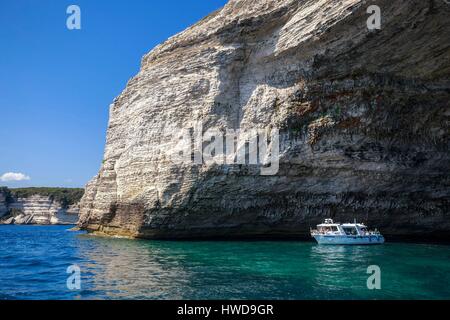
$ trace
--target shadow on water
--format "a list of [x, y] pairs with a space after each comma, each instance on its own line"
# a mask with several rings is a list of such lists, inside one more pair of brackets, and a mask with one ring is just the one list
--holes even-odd
[[[320, 246], [310, 242], [276, 242], [272, 241], [246, 242], [171, 242], [103, 238], [66, 231], [67, 227], [43, 227], [37, 230], [25, 227], [0, 228], [0, 298], [47, 299], [387, 299], [414, 298], [421, 299], [450, 298], [450, 291], [447, 285], [450, 281], [450, 246], [405, 244], [396, 243], [379, 246]], [[80, 266], [82, 277], [82, 287], [80, 291], [69, 291], [66, 285], [66, 268], [73, 263]], [[366, 284], [368, 276], [367, 267], [371, 265], [378, 265], [381, 269], [382, 290], [368, 290]]]

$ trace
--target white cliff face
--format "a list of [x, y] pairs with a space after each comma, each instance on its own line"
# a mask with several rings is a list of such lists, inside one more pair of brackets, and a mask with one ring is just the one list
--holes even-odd
[[[444, 236], [450, 231], [450, 186], [448, 181], [450, 124], [449, 88], [450, 60], [447, 37], [450, 30], [449, 7], [444, 1], [377, 1], [382, 11], [382, 30], [374, 32], [367, 30], [367, 2], [356, 0], [333, 1], [321, 0], [231, 0], [225, 7], [157, 47], [143, 58], [141, 69], [111, 106], [104, 160], [100, 173], [88, 184], [81, 205], [79, 226], [90, 231], [150, 238], [289, 236], [305, 236], [312, 225], [329, 216], [342, 221], [358, 218], [382, 229], [384, 234], [398, 235], [425, 234]], [[182, 128], [192, 128], [200, 121], [204, 131], [214, 128], [222, 131], [280, 128], [280, 169], [275, 176], [261, 176], [254, 166], [174, 163], [167, 155], [174, 151], [171, 143]]]
[[63, 208], [59, 202], [53, 200], [47, 196], [35, 195], [30, 197], [17, 199], [13, 203], [9, 204], [8, 209], [15, 213], [15, 215], [3, 221], [4, 224], [37, 224], [41, 225], [64, 224], [75, 224], [78, 219], [78, 214], [79, 210], [78, 205], [73, 205], [67, 208]]

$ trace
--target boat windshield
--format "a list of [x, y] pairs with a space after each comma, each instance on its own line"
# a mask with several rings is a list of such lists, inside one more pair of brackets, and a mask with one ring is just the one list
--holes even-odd
[[321, 232], [337, 232], [338, 230], [337, 226], [321, 226], [317, 229]]
[[343, 229], [347, 236], [348, 235], [356, 235], [358, 234], [357, 231], [356, 227], [343, 227]]

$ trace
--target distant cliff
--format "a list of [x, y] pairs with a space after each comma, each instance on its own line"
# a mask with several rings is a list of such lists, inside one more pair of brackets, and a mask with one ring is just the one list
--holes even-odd
[[51, 188], [30, 188], [16, 189], [0, 188], [0, 224], [38, 224], [42, 225], [53, 224], [74, 224], [78, 221], [79, 207], [79, 201], [85, 191], [81, 189]]
[[8, 191], [6, 188], [0, 188], [0, 220], [8, 211], [8, 205], [7, 201]]
[[[104, 160], [99, 173], [87, 186], [81, 205], [79, 227], [94, 232], [149, 238], [262, 237], [308, 237], [309, 228], [327, 217], [343, 222], [357, 219], [379, 228], [386, 236], [408, 236], [450, 238], [450, 218], [450, 5], [444, 1], [430, 0], [393, 1], [258, 0], [230, 0], [223, 8], [155, 48], [142, 59], [141, 69], [111, 106]], [[265, 164], [176, 163], [167, 155], [179, 151], [170, 144], [183, 128], [194, 131], [197, 123], [203, 124], [201, 134], [212, 128], [224, 133], [228, 130], [279, 129], [280, 168], [275, 175], [261, 175], [259, 169]], [[381, 30], [369, 30], [367, 9], [373, 3], [381, 8]], [[185, 142], [186, 147], [193, 144], [192, 139]]]

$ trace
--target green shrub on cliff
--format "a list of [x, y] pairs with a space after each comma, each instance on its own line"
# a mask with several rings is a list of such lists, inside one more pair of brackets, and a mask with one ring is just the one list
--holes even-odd
[[0, 187], [0, 194], [3, 194], [5, 198], [6, 203], [8, 204], [14, 201], [13, 197], [9, 188], [5, 187]]

